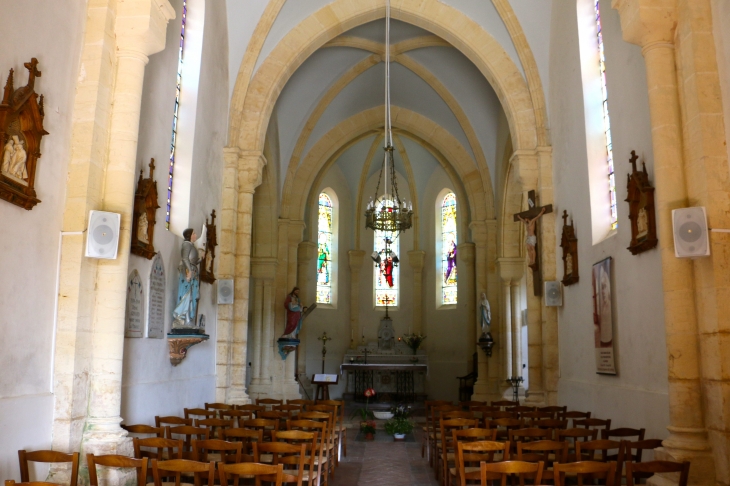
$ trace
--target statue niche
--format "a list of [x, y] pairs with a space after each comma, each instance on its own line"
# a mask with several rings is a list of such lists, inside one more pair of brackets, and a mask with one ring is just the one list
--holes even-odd
[[149, 178], [143, 179], [143, 170], [140, 170], [140, 174], [134, 203], [132, 229], [131, 234], [131, 253], [148, 259], [152, 259], [156, 253], [153, 242], [154, 236], [154, 229], [156, 221], [156, 211], [159, 207], [158, 202], [158, 196], [156, 183], [153, 179], [153, 175], [155, 167], [154, 158], [152, 158], [149, 165]]
[[42, 94], [39, 99], [34, 90], [35, 77], [41, 77], [41, 72], [37, 69], [38, 61], [35, 57], [23, 65], [30, 72], [27, 85], [14, 90], [14, 70], [11, 69], [5, 86], [3, 98], [0, 104], [0, 142], [2, 149], [0, 160], [0, 198], [25, 209], [30, 210], [41, 201], [36, 197], [35, 184], [36, 168], [38, 160], [41, 156], [40, 147], [42, 137], [48, 133], [43, 129], [44, 111]]

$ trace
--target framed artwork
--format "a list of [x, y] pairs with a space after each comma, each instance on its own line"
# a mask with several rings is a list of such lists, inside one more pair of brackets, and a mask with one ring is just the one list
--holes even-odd
[[215, 220], [216, 217], [215, 210], [212, 210], [211, 215], [211, 221], [209, 224], [207, 216], [205, 221], [206, 229], [206, 234], [205, 251], [200, 264], [200, 280], [207, 283], [212, 284], [215, 282], [214, 268], [215, 252], [217, 245], [216, 227]]
[[23, 65], [29, 72], [27, 85], [14, 89], [14, 72], [11, 68], [5, 87], [0, 109], [0, 198], [25, 209], [30, 210], [41, 201], [36, 197], [35, 184], [37, 164], [41, 156], [40, 148], [42, 136], [49, 134], [43, 129], [44, 111], [43, 95], [39, 96], [34, 90], [35, 79], [41, 76], [36, 57]]
[[593, 265], [592, 280], [594, 336], [596, 367], [596, 372], [600, 374], [616, 374], [614, 351], [614, 337], [612, 303], [612, 291], [611, 276], [612, 258], [609, 257]]
[[133, 210], [133, 217], [131, 241], [131, 245], [130, 249], [131, 253], [151, 260], [156, 254], [153, 241], [154, 237], [154, 229], [156, 222], [156, 211], [159, 207], [158, 202], [158, 196], [156, 183], [153, 179], [154, 169], [155, 169], [154, 158], [152, 158], [149, 165], [149, 177], [144, 179], [142, 169], [140, 172], [135, 198]]
[[628, 175], [626, 200], [629, 204], [629, 218], [631, 222], [631, 232], [632, 238], [628, 249], [634, 255], [647, 251], [656, 247], [658, 243], [656, 231], [656, 216], [654, 198], [654, 188], [650, 183], [644, 162], [642, 162], [642, 170], [637, 170], [638, 155], [632, 150], [630, 161], [632, 165], [632, 173]]
[[563, 229], [561, 239], [561, 247], [563, 252], [564, 276], [562, 280], [563, 285], [568, 286], [578, 282], [579, 281], [578, 260], [578, 240], [576, 235], [574, 222], [572, 220], [569, 226], [567, 222], [568, 216], [567, 210], [564, 210], [563, 217]]

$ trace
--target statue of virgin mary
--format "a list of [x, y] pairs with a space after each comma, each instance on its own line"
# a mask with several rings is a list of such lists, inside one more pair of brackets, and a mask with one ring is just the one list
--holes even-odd
[[173, 330], [177, 329], [198, 330], [196, 321], [199, 296], [199, 268], [200, 258], [195, 243], [198, 237], [194, 229], [188, 228], [183, 233], [184, 240], [181, 249], [181, 261], [178, 267], [179, 273], [179, 281], [177, 303], [173, 311], [173, 321], [172, 326]]

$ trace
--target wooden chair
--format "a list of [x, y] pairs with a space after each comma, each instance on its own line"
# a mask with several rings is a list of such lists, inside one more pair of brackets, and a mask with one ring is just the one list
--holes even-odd
[[300, 399], [292, 399], [285, 402], [289, 405], [300, 405], [303, 407], [302, 410], [306, 409], [306, 406], [315, 404], [314, 400]]
[[[628, 428], [615, 428], [617, 429], [601, 430], [600, 434], [602, 439], [610, 439], [614, 438], [619, 441], [624, 440], [629, 440], [629, 438], [635, 438], [635, 441], [643, 441], [645, 434], [645, 428], [638, 429]], [[616, 461], [618, 459], [619, 453], [608, 455], [608, 460]]]
[[588, 429], [594, 429], [599, 431], [599, 434], [601, 434], [603, 430], [609, 430], [611, 426], [611, 420], [609, 419], [586, 418], [586, 419], [573, 420], [573, 427], [576, 428], [582, 427]]
[[205, 419], [214, 418], [217, 416], [217, 412], [214, 410], [207, 410], [203, 408], [184, 408], [184, 414], [185, 418], [189, 418], [196, 419], [200, 418]]
[[261, 398], [257, 398], [256, 401], [256, 405], [260, 406], [264, 406], [267, 410], [270, 410], [272, 406], [277, 405], [281, 405], [285, 402], [283, 400], [279, 399]]
[[537, 428], [549, 429], [562, 430], [567, 429], [568, 422], [567, 420], [547, 419], [538, 419], [530, 421], [530, 427]]
[[70, 454], [49, 450], [42, 450], [34, 451], [18, 450], [20, 473], [22, 482], [30, 482], [28, 462], [53, 463], [70, 463], [71, 467], [70, 484], [74, 486], [78, 483], [79, 460], [80, 456], [77, 452]]
[[239, 443], [242, 445], [241, 454], [241, 462], [254, 462], [254, 457], [253, 444], [263, 442], [263, 431], [240, 428], [238, 428], [224, 430], [224, 441]]
[[194, 456], [192, 448], [192, 440], [206, 440], [210, 438], [209, 429], [203, 427], [183, 426], [179, 426], [175, 427], [167, 427], [167, 435], [169, 439], [183, 439], [183, 446], [182, 459], [193, 460]]
[[554, 414], [553, 418], [558, 419], [560, 415], [567, 412], [567, 406], [547, 406], [543, 407], [537, 407], [537, 411], [553, 413]]
[[[611, 457], [617, 457], [616, 466], [616, 483], [620, 485], [623, 468], [623, 454], [621, 454], [623, 443], [616, 441], [602, 439], [604, 440], [584, 441], [586, 442], [578, 441], [575, 444], [575, 456], [577, 461], [589, 461], [608, 462]], [[616, 450], [616, 453], [611, 453], [612, 450]]]
[[567, 459], [568, 451], [568, 443], [563, 441], [561, 442], [550, 440], [545, 440], [541, 441], [535, 441], [523, 443], [517, 441], [517, 459], [521, 461], [532, 462], [538, 462], [542, 461], [544, 465], [542, 480], [547, 480], [554, 481], [554, 473], [552, 466], [554, 462], [564, 463]]
[[332, 467], [331, 457], [327, 455], [327, 423], [319, 421], [299, 419], [297, 420], [291, 420], [287, 422], [287, 431], [299, 431], [312, 433], [316, 433], [319, 441], [317, 445], [315, 463], [318, 467], [318, 474], [321, 482], [328, 483], [329, 471]]
[[[301, 486], [306, 472], [305, 463], [307, 459], [306, 452], [307, 448], [305, 444], [295, 445], [289, 444], [285, 442], [277, 442], [273, 442], [254, 444], [254, 462], [261, 463], [260, 457], [263, 453], [271, 455], [272, 459], [271, 463], [276, 466], [280, 464], [284, 466], [282, 474], [282, 482], [295, 483], [299, 486]], [[260, 479], [270, 482], [272, 478], [266, 476]]]
[[137, 481], [137, 486], [144, 486], [147, 484], [148, 468], [148, 458], [136, 459], [121, 455], [102, 455], [96, 456], [93, 454], [86, 454], [87, 460], [90, 486], [99, 486], [97, 471], [97, 466], [120, 468], [132, 468], [136, 469]]
[[425, 411], [426, 423], [423, 428], [422, 452], [422, 457], [425, 457], [426, 449], [428, 449], [429, 464], [432, 465], [432, 441], [437, 434], [434, 419], [435, 415], [433, 412], [433, 407], [453, 407], [452, 403], [448, 401], [438, 400], [425, 400]]
[[134, 458], [141, 459], [145, 458], [162, 460], [171, 459], [183, 459], [183, 441], [179, 439], [174, 439], [154, 437], [150, 438], [137, 438], [133, 438]]
[[555, 439], [559, 441], [565, 441], [569, 443], [569, 451], [567, 461], [571, 462], [575, 462], [575, 443], [580, 440], [587, 441], [591, 441], [596, 440], [598, 431], [594, 430], [579, 428], [573, 428], [571, 429], [557, 430], [556, 433]]
[[669, 461], [652, 461], [641, 463], [634, 463], [629, 460], [626, 464], [626, 482], [627, 486], [634, 486], [636, 479], [645, 478], [654, 474], [667, 473], [679, 473], [678, 482], [678, 486], [687, 486], [690, 464], [691, 463], [686, 461], [681, 463]]
[[266, 407], [252, 404], [247, 404], [245, 405], [237, 405], [235, 406], [235, 410], [245, 411], [249, 411], [253, 413], [256, 419], [256, 414], [257, 414], [262, 411], [266, 411]]
[[523, 412], [519, 414], [519, 418], [520, 418], [526, 421], [531, 421], [545, 419], [552, 419], [554, 415], [550, 412], [530, 411], [532, 412]]
[[272, 407], [272, 411], [279, 411], [290, 412], [295, 415], [302, 411], [304, 406], [300, 404], [286, 404], [282, 405], [276, 405]]
[[490, 412], [483, 415], [483, 417], [493, 420], [509, 418], [507, 419], [519, 419], [519, 412], [499, 411], [493, 411], [495, 412]]
[[216, 439], [200, 440], [192, 439], [192, 448], [194, 460], [201, 462], [208, 462], [212, 461], [217, 463], [221, 462], [230, 463], [238, 463], [243, 461], [242, 456], [242, 450], [243, 444], [240, 442], [235, 442]]
[[235, 427], [241, 427], [243, 421], [253, 419], [255, 414], [251, 411], [231, 410], [220, 410], [219, 415], [222, 419], [227, 420], [234, 420], [235, 424]]
[[471, 410], [471, 407], [475, 407], [475, 406], [479, 407], [488, 405], [486, 401], [477, 401], [469, 400], [467, 401], [461, 401], [460, 400], [459, 405], [463, 410], [467, 410], [467, 411]]
[[39, 481], [21, 482], [17, 482], [14, 480], [5, 480], [5, 486], [58, 486], [58, 484], [54, 483]]
[[337, 405], [339, 412], [339, 416], [335, 423], [335, 433], [339, 435], [339, 439], [340, 449], [342, 456], [346, 457], [347, 428], [345, 424], [345, 404], [344, 400], [323, 400], [318, 402], [319, 404], [328, 405]]
[[[621, 453], [619, 454], [620, 458], [623, 462], [628, 461], [632, 461], [636, 463], [642, 462], [642, 452], [645, 450], [653, 450], [662, 446], [662, 441], [658, 439], [645, 439], [645, 440], [633, 442], [624, 440], [622, 441], [623, 447]], [[632, 451], [636, 450], [636, 452]]]
[[559, 415], [557, 419], [566, 420], [573, 420], [573, 427], [576, 427], [575, 420], [589, 419], [591, 416], [591, 412], [572, 411], [568, 411]]
[[511, 407], [519, 405], [519, 401], [515, 402], [515, 401], [504, 400], [501, 400], [497, 401], [493, 401], [489, 404], [494, 407], [499, 407], [504, 410], [504, 407]]
[[507, 441], [509, 437], [509, 430], [521, 429], [525, 427], [524, 423], [525, 422], [517, 418], [500, 418], [492, 420], [492, 423], [497, 430], [497, 439]]
[[128, 425], [121, 424], [120, 426], [130, 434], [150, 435], [156, 437], [163, 438], [165, 434], [164, 427], [155, 427], [147, 425], [142, 424]]
[[613, 486], [616, 475], [616, 462], [611, 462], [607, 463], [590, 461], [582, 461], [563, 464], [558, 462], [554, 463], [553, 468], [555, 479], [555, 486], [565, 486], [565, 473], [577, 474], [577, 482], [578, 486], [583, 486], [583, 480], [587, 478], [592, 480], [597, 477], [603, 478], [605, 482], [605, 486]]
[[193, 419], [191, 419], [175, 416], [155, 416], [155, 427], [174, 426], [193, 426]]
[[439, 423], [441, 439], [438, 445], [437, 451], [439, 452], [439, 456], [435, 462], [435, 472], [437, 480], [441, 471], [442, 484], [447, 485], [449, 480], [449, 471], [451, 463], [456, 464], [456, 444], [453, 440], [453, 431], [479, 427], [479, 419], [464, 418], [445, 419], [441, 418]]
[[302, 412], [302, 418], [306, 418], [306, 414], [309, 412], [318, 412], [330, 414], [330, 422], [328, 429], [331, 435], [331, 441], [334, 448], [333, 453], [336, 467], [339, 466], [339, 460], [341, 444], [341, 437], [338, 431], [339, 409], [339, 405], [332, 405], [324, 404], [322, 400], [313, 405], [308, 407], [307, 412]]
[[321, 474], [322, 456], [322, 450], [319, 446], [319, 432], [307, 432], [299, 430], [287, 430], [274, 433], [274, 440], [277, 442], [282, 442], [293, 445], [301, 445], [305, 447], [305, 469], [302, 480], [303, 482], [307, 482], [309, 486], [317, 485]]
[[533, 412], [537, 411], [535, 407], [531, 406], [515, 405], [516, 406], [511, 406], [505, 407], [505, 411], [521, 413], [529, 412]]
[[[181, 486], [181, 477], [183, 473], [190, 475], [194, 475], [196, 479], [195, 484], [198, 486], [200, 480], [204, 480], [207, 474], [207, 482], [208, 486], [214, 486], [215, 478], [215, 463], [212, 461], [205, 463], [192, 460], [180, 459], [176, 459], [165, 461], [159, 461], [153, 458], [152, 463], [152, 469], [155, 486], [169, 486], [161, 480], [163, 478], [175, 477], [174, 486]], [[188, 485], [191, 483], [183, 483], [182, 484]]]
[[488, 480], [492, 480], [501, 479], [501, 486], [506, 486], [508, 476], [514, 474], [520, 475], [520, 485], [524, 484], [524, 479], [527, 475], [534, 476], [534, 485], [540, 485], [542, 481], [543, 470], [544, 466], [543, 462], [534, 463], [519, 461], [506, 461], [493, 463], [482, 462], [480, 472], [482, 485], [486, 486]]
[[254, 477], [258, 486], [262, 478], [268, 478], [269, 482], [273, 479], [272, 484], [276, 486], [281, 486], [283, 478], [283, 464], [275, 465], [277, 466], [255, 463], [243, 463], [239, 464], [229, 464], [231, 465], [221, 464], [219, 467], [220, 486], [229, 486], [228, 480], [229, 476], [234, 480], [231, 484], [237, 486], [237, 478], [241, 476], [250, 477]]
[[195, 419], [195, 427], [202, 427], [210, 429], [209, 437], [212, 439], [222, 439], [223, 437], [222, 430], [229, 429], [234, 427], [234, 421], [230, 420], [214, 418], [207, 419]]
[[205, 403], [203, 407], [207, 410], [221, 411], [219, 410], [233, 410], [234, 406], [229, 404], [221, 403]]
[[432, 431], [429, 435], [429, 463], [432, 467], [434, 463], [434, 458], [435, 456], [438, 462], [438, 455], [434, 456], [434, 452], [438, 453], [437, 449], [441, 439], [441, 433], [439, 423], [443, 413], [446, 412], [457, 411], [461, 411], [460, 407], [454, 405], [449, 402], [448, 404], [438, 405], [431, 406], [431, 419]]
[[508, 429], [508, 440], [511, 445], [512, 452], [516, 452], [516, 442], [527, 442], [541, 440], [553, 440], [553, 431], [549, 429], [531, 428], [525, 428], [521, 429]]
[[270, 441], [272, 436], [271, 433], [274, 431], [278, 431], [281, 423], [277, 420], [265, 419], [253, 419], [251, 420], [247, 420], [243, 422], [243, 428], [255, 430], [261, 430], [263, 433], [263, 437], [264, 441]]
[[[298, 417], [301, 420], [306, 420], [319, 422], [325, 424], [325, 428], [322, 432], [323, 455], [325, 463], [327, 467], [323, 465], [322, 474], [326, 475], [325, 483], [330, 476], [334, 479], [334, 470], [337, 463], [334, 443], [333, 420], [333, 416], [332, 412], [328, 413], [315, 411], [307, 411], [299, 414]], [[286, 423], [290, 423], [298, 422], [292, 420]]]
[[[481, 473], [480, 464], [483, 462], [495, 462], [495, 455], [499, 455], [499, 460], [504, 461], [509, 459], [509, 445], [507, 442], [487, 441], [480, 441], [472, 442], [458, 441], [456, 444], [456, 466], [453, 472], [450, 469], [450, 475], [453, 479], [454, 473], [459, 477], [459, 486], [466, 486], [467, 481], [481, 480]], [[449, 486], [448, 482], [445, 486]]]
[[[452, 430], [453, 442], [455, 444], [463, 443], [482, 442], [486, 441], [491, 442], [495, 442], [496, 436], [496, 429], [470, 428], [468, 429], [460, 429]], [[459, 462], [458, 451], [457, 453], [455, 461], [455, 466], [449, 469], [449, 474], [450, 482], [446, 484], [460, 484]], [[472, 468], [471, 472], [478, 471], [478, 464], [479, 460], [475, 459], [474, 460], [477, 464]], [[492, 456], [489, 456], [491, 461]]]

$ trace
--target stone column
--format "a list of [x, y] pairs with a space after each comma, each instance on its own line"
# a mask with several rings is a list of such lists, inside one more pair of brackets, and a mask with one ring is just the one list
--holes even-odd
[[413, 271], [413, 306], [412, 325], [409, 327], [411, 332], [418, 334], [422, 333], [423, 311], [423, 270], [426, 253], [422, 250], [413, 250], [408, 252], [409, 263]]
[[513, 358], [512, 351], [513, 347], [512, 324], [511, 326], [512, 317], [511, 294], [510, 289], [511, 279], [502, 277], [502, 310], [503, 316], [501, 328], [503, 336], [502, 338], [503, 342], [498, 344], [502, 353], [502, 375], [500, 378], [500, 388], [505, 388], [504, 380], [510, 377], [513, 366]]
[[363, 266], [365, 251], [361, 250], [350, 250], [348, 252], [350, 271], [351, 275], [350, 282], [350, 312], [351, 346], [356, 346], [359, 342], [362, 335], [359, 324], [359, 311], [360, 295], [359, 291], [360, 285], [360, 273]]
[[[290, 289], [296, 286], [306, 286], [307, 283], [298, 281], [298, 272], [299, 266], [298, 261], [299, 245], [303, 239], [303, 233], [306, 226], [303, 220], [291, 220], [288, 222], [287, 257], [287, 288]], [[290, 353], [287, 357], [284, 368], [284, 378], [282, 384], [282, 399], [296, 399], [301, 398], [299, 391], [299, 384], [296, 380], [295, 376], [297, 359], [297, 353]], [[306, 341], [307, 333], [307, 326], [305, 322], [300, 331], [299, 338], [302, 342]], [[306, 301], [302, 298], [302, 305], [310, 305], [312, 301]]]
[[[261, 358], [262, 336], [263, 314], [263, 282], [261, 279], [254, 277], [254, 296], [252, 322], [253, 328], [252, 337], [253, 341], [252, 345], [251, 370], [252, 375], [248, 393], [253, 394], [255, 387], [259, 386], [261, 381], [261, 369], [262, 365]], [[253, 262], [252, 275], [255, 275], [255, 264]]]
[[[300, 295], [302, 302], [308, 305], [316, 301], [316, 269], [310, 269], [311, 264], [317, 258], [317, 244], [310, 241], [303, 241], [298, 245], [297, 262], [298, 267], [297, 274], [297, 281], [300, 288]], [[306, 374], [306, 354], [307, 352], [306, 341], [302, 339], [297, 353], [298, 359], [298, 370], [300, 374]]]
[[115, 24], [117, 56], [116, 80], [111, 108], [108, 153], [102, 210], [121, 214], [118, 258], [114, 260], [100, 260], [97, 267], [96, 298], [92, 336], [92, 356], [90, 370], [90, 388], [82, 448], [84, 453], [107, 454], [130, 454], [131, 442], [120, 427], [122, 363], [124, 339], [127, 277], [135, 180], [137, 144], [144, 74], [149, 55], [164, 49], [167, 22], [174, 17], [174, 11], [167, 1], [155, 2], [148, 0], [119, 2]]
[[512, 312], [512, 351], [513, 361], [512, 376], [523, 376], [523, 371], [522, 367], [523, 361], [522, 355], [521, 312], [521, 306], [520, 287], [521, 281], [515, 280], [511, 280], [510, 285]]
[[525, 262], [524, 258], [498, 258], [499, 274], [503, 283], [503, 319], [506, 338], [504, 344], [500, 346], [504, 351], [507, 359], [503, 359], [504, 365], [503, 375], [498, 383], [501, 391], [509, 387], [504, 380], [512, 376], [520, 376], [520, 331], [519, 324], [520, 320], [519, 311], [519, 283], [522, 279]]
[[275, 275], [277, 264], [276, 259], [265, 257], [253, 257], [251, 265], [251, 274], [254, 281], [254, 297], [252, 319], [253, 328], [252, 337], [253, 341], [250, 347], [252, 354], [252, 376], [248, 393], [252, 398], [265, 395], [262, 387], [269, 383], [268, 377], [265, 372], [267, 364], [265, 350], [267, 346], [265, 339], [267, 320], [271, 312], [271, 288]]
[[[525, 401], [526, 405], [535, 406], [544, 406], [547, 404], [545, 391], [543, 383], [543, 332], [541, 316], [541, 298], [533, 295], [528, 289], [527, 296], [528, 355], [527, 357], [529, 382]], [[532, 290], [533, 286], [532, 274], [528, 270], [526, 281], [527, 288]]]
[[230, 387], [228, 391], [227, 403], [236, 404], [245, 404], [251, 402], [245, 389], [246, 378], [248, 319], [251, 268], [252, 224], [253, 198], [255, 190], [262, 182], [262, 172], [266, 161], [262, 153], [242, 153], [239, 160], [238, 175], [238, 197], [236, 231], [235, 283], [234, 288], [233, 325], [231, 334], [231, 360], [229, 365], [230, 379]]
[[[492, 320], [491, 333], [497, 343], [501, 337], [499, 322], [501, 316], [499, 295], [500, 287], [496, 267], [496, 219], [486, 221], [472, 221], [469, 226], [475, 247], [475, 300], [474, 311], [477, 321], [475, 325], [475, 339], [478, 340], [481, 335], [481, 319], [479, 306], [481, 299], [481, 294], [485, 293], [490, 304]], [[499, 370], [499, 346], [495, 345], [492, 352], [492, 357], [488, 358], [485, 352], [477, 346], [478, 366], [478, 377], [474, 387], [473, 400], [483, 401], [499, 399], [496, 393], [500, 375]], [[488, 366], [491, 359], [492, 366]]]
[[[275, 283], [275, 278], [264, 280], [263, 300], [262, 360], [261, 379], [261, 385], [271, 387], [273, 375], [272, 370], [274, 359], [279, 359], [277, 354], [274, 352], [275, 311], [274, 307], [275, 303], [274, 293]], [[275, 266], [272, 272], [276, 272]]]
[[691, 481], [697, 484], [715, 484], [715, 467], [706, 433], [703, 407], [696, 307], [694, 291], [695, 284], [691, 260], [674, 257], [671, 210], [689, 206], [685, 170], [682, 123], [674, 44], [677, 20], [676, 1], [660, 5], [654, 0], [613, 0], [613, 7], [619, 9], [624, 40], [642, 46], [646, 67], [654, 154], [655, 200], [657, 215], [657, 228], [662, 264], [667, 350], [669, 358], [669, 387], [670, 435], [663, 443], [666, 455], [677, 460], [692, 460]]
[[[460, 299], [465, 299], [469, 326], [473, 329], [479, 328], [476, 308], [478, 297], [476, 289], [475, 270], [476, 244], [472, 243], [463, 243], [458, 245], [457, 250], [458, 257], [457, 264], [457, 271], [461, 271], [459, 279], [463, 286], [463, 295]], [[476, 349], [476, 332], [468, 332], [468, 341], [469, 349]]]

